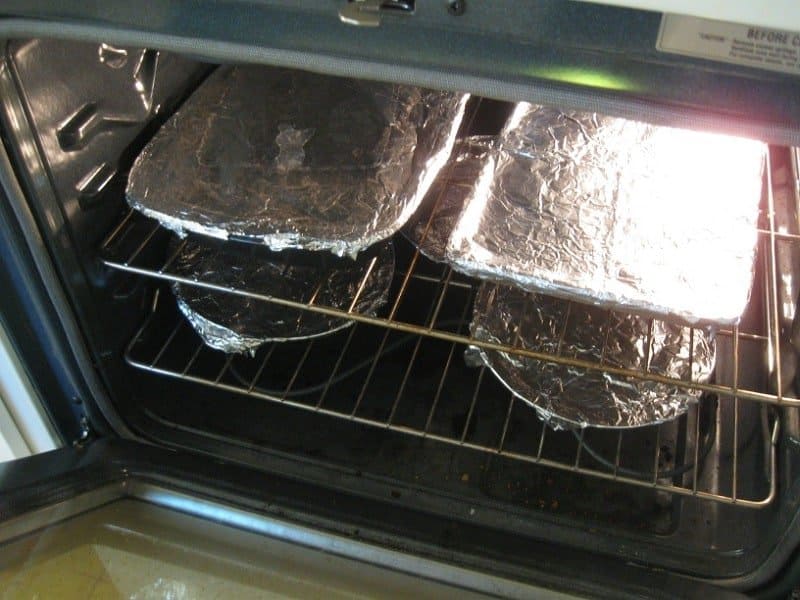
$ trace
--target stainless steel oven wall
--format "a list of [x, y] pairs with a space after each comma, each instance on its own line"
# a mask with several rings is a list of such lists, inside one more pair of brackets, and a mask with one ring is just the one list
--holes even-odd
[[128, 169], [151, 134], [209, 69], [195, 60], [140, 47], [130, 47], [51, 40], [35, 39], [8, 41], [0, 74], [5, 128], [13, 141], [8, 148], [19, 167], [20, 180], [35, 201], [30, 204], [33, 213], [43, 231], [50, 256], [69, 283], [64, 287], [86, 337], [94, 361], [113, 395], [124, 393], [117, 356], [132, 333], [146, 295], [141, 287], [120, 279], [97, 261], [97, 247], [111, 224], [120, 217]]

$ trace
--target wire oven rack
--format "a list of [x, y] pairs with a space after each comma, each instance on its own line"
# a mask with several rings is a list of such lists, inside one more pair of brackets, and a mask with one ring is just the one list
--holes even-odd
[[[291, 308], [351, 319], [357, 324], [349, 329], [326, 383], [315, 386], [317, 401], [299, 400], [292, 391], [303, 377], [302, 369], [320, 342], [304, 341], [291, 377], [276, 388], [265, 390], [260, 383], [276, 354], [276, 343], [263, 348], [255, 358], [220, 355], [221, 362], [213, 377], [193, 369], [200, 353], [212, 353], [197, 337], [183, 364], [162, 364], [176, 338], [194, 333], [176, 312], [172, 329], [150, 353], [142, 353], [155, 328], [164, 332], [160, 309], [154, 309], [128, 347], [125, 358], [134, 367], [159, 374], [378, 427], [607, 480], [751, 508], [767, 507], [776, 496], [777, 478], [776, 451], [780, 422], [777, 410], [766, 415], [767, 406], [797, 407], [800, 400], [785, 396], [781, 385], [771, 386], [762, 379], [742, 375], [754, 372], [751, 358], [743, 362], [743, 356], [766, 358], [772, 380], [782, 382], [781, 333], [786, 331], [785, 315], [781, 312], [779, 288], [779, 258], [787, 247], [800, 247], [800, 236], [795, 229], [778, 224], [769, 165], [759, 242], [763, 283], [757, 303], [763, 318], [752, 320], [756, 324], [718, 330], [718, 342], [730, 348], [726, 378], [707, 383], [675, 379], [645, 370], [632, 370], [558, 354], [551, 354], [477, 340], [470, 336], [468, 327], [472, 300], [480, 282], [424, 258], [415, 248], [398, 265], [386, 315], [374, 316], [356, 313], [357, 295], [347, 311], [316, 304], [317, 292], [302, 300], [271, 297], [244, 289], [229, 288], [177, 275], [171, 268], [185, 241], [167, 256], [165, 239], [169, 234], [158, 223], [130, 210], [102, 243], [100, 255], [106, 267], [168, 282], [175, 282], [258, 299]], [[462, 432], [442, 434], [433, 425], [456, 357], [469, 346], [496, 350], [561, 364], [699, 390], [716, 399], [716, 414], [709, 418], [728, 430], [705, 445], [701, 438], [701, 408], [694, 407], [685, 419], [684, 465], [665, 469], [660, 439], [672, 425], [666, 424], [648, 428], [654, 455], [645, 461], [650, 466], [631, 469], [625, 463], [629, 438], [641, 434], [622, 431], [576, 433], [568, 443], [561, 439], [557, 455], [548, 455], [549, 438], [560, 435], [537, 423], [534, 445], [522, 451], [506, 447], [507, 434], [516, 414], [533, 410], [510, 394], [505, 410], [505, 419], [495, 440], [478, 443], [469, 439], [468, 430], [488, 379], [483, 368], [477, 369]], [[431, 340], [447, 346], [438, 383], [432, 385], [427, 418], [411, 426], [394, 420], [396, 413], [425, 347]], [[360, 414], [383, 356], [391, 349], [390, 336], [403, 333], [414, 343], [392, 405], [380, 416]], [[756, 403], [763, 405], [764, 485], [745, 493], [740, 474], [741, 426], [740, 412]], [[349, 407], [330, 406], [333, 388], [346, 363], [352, 340], [368, 329], [379, 343], [366, 367], [366, 379]], [[707, 453], [730, 456], [728, 463], [714, 467], [727, 473], [704, 484], [700, 466]], [[443, 307], [455, 303], [461, 306], [457, 319], [447, 318]], [[423, 297], [429, 300], [428, 312], [415, 310]], [[604, 458], [597, 450], [597, 443], [609, 449]], [[358, 289], [363, 290], [371, 272], [369, 268]], [[230, 376], [243, 370], [250, 372], [247, 378]], [[602, 442], [589, 443], [592, 436], [606, 436]], [[727, 411], [726, 421], [719, 414], [723, 408]]]

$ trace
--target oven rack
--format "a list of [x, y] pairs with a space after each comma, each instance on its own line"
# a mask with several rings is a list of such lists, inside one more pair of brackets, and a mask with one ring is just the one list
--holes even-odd
[[800, 247], [800, 234], [776, 223], [776, 214], [771, 182], [767, 181], [766, 207], [762, 215], [763, 227], [759, 229], [759, 254], [761, 263], [756, 270], [762, 274], [762, 283], [753, 289], [760, 290], [761, 315], [747, 324], [715, 329], [716, 338], [727, 340], [733, 349], [729, 378], [723, 381], [701, 382], [667, 376], [649, 370], [650, 361], [645, 361], [641, 371], [557, 353], [536, 351], [516, 345], [494, 343], [473, 338], [467, 330], [457, 332], [438, 325], [439, 309], [423, 316], [406, 310], [411, 302], [409, 291], [421, 282], [434, 283], [438, 296], [438, 307], [454, 289], [477, 290], [480, 281], [460, 274], [448, 267], [430, 262], [416, 249], [398, 261], [393, 288], [387, 303], [388, 310], [383, 315], [373, 316], [353, 310], [373, 271], [368, 268], [348, 311], [317, 304], [318, 288], [305, 299], [278, 298], [245, 289], [221, 286], [207, 281], [181, 276], [171, 267], [187, 241], [185, 239], [167, 256], [163, 239], [170, 234], [157, 222], [130, 210], [102, 243], [100, 253], [101, 261], [110, 268], [153, 278], [252, 298], [288, 307], [315, 312], [405, 332], [580, 368], [660, 383], [684, 389], [694, 389], [732, 399], [752, 400], [777, 406], [800, 406], [800, 399], [787, 396], [780, 385], [768, 390], [765, 385], [743, 383], [740, 348], [746, 345], [759, 347], [762, 356], [768, 357], [773, 381], [782, 381], [782, 354], [781, 333], [786, 327], [781, 311], [777, 254]]
[[[800, 400], [785, 395], [782, 387], [769, 382], [780, 381], [787, 324], [779, 282], [786, 257], [800, 248], [797, 221], [785, 222], [787, 210], [777, 211], [769, 164], [759, 232], [759, 265], [752, 304], [756, 315], [741, 325], [717, 330], [718, 349], [726, 346], [728, 353], [718, 360], [714, 382], [700, 382], [670, 378], [647, 370], [631, 370], [560, 354], [550, 354], [519, 347], [486, 342], [470, 337], [468, 326], [472, 300], [481, 282], [423, 257], [419, 251], [397, 240], [398, 262], [385, 312], [376, 316], [356, 313], [357, 296], [347, 311], [316, 304], [317, 292], [301, 300], [271, 297], [248, 290], [223, 287], [210, 282], [182, 277], [172, 267], [185, 242], [167, 253], [168, 230], [134, 211], [128, 211], [100, 246], [100, 260], [109, 268], [166, 282], [183, 284], [244, 296], [292, 308], [353, 320], [349, 335], [369, 327], [376, 330], [382, 342], [368, 368], [365, 384], [349, 409], [328, 408], [326, 396], [348, 349], [348, 337], [318, 400], [309, 404], [293, 400], [292, 387], [315, 344], [311, 341], [299, 355], [296, 375], [281, 388], [264, 392], [257, 379], [266, 372], [275, 345], [258, 354], [262, 362], [254, 379], [246, 382], [229, 380], [231, 366], [251, 359], [229, 356], [221, 362], [214, 377], [192, 370], [198, 356], [209, 352], [198, 339], [185, 364], [172, 368], [163, 366], [160, 361], [177, 353], [170, 351], [171, 342], [190, 328], [177, 314], [171, 334], [150, 357], [136, 352], [143, 337], [147, 337], [156, 311], [149, 317], [128, 348], [125, 359], [135, 368], [228, 391], [395, 431], [593, 477], [752, 508], [766, 506], [776, 497], [776, 447], [779, 429], [778, 412], [772, 413], [759, 438], [764, 442], [764, 481], [766, 485], [750, 495], [741, 492], [740, 458], [740, 412], [751, 409], [753, 404], [800, 407]], [[725, 407], [730, 414], [723, 433], [712, 450], [732, 457], [729, 465], [717, 468], [716, 484], [703, 485], [693, 468], [673, 480], [660, 477], [658, 452], [648, 473], [627, 470], [620, 462], [626, 455], [623, 439], [634, 434], [619, 431], [613, 459], [597, 459], [591, 445], [578, 438], [572, 458], [545, 456], [541, 449], [554, 434], [537, 422], [533, 429], [540, 430], [538, 452], [519, 452], [505, 447], [505, 435], [512, 413], [534, 412], [521, 400], [508, 399], [506, 422], [496, 442], [471, 443], [465, 435], [442, 435], [428, 430], [432, 415], [423, 427], [395, 424], [391, 413], [380, 418], [362, 417], [359, 411], [390, 335], [407, 334], [416, 347], [397, 392], [395, 408], [404, 392], [420, 347], [433, 341], [449, 344], [450, 349], [432, 406], [434, 415], [448, 369], [460, 351], [471, 346], [510, 353], [550, 362], [701, 391], [718, 399], [718, 411]], [[441, 308], [452, 303], [453, 296], [466, 298], [456, 326]], [[482, 368], [472, 396], [468, 421], [481, 397], [478, 390], [492, 376], [484, 377]], [[689, 424], [688, 447], [700, 448], [699, 428], [693, 436]], [[657, 443], [663, 429], [671, 424], [647, 428]], [[768, 377], [752, 377], [767, 362]], [[687, 420], [700, 427], [695, 408]], [[364, 289], [371, 272], [369, 268], [358, 289]], [[580, 436], [603, 435], [587, 428]], [[428, 312], [416, 310], [421, 303], [429, 307]], [[593, 468], [581, 463], [588, 456]], [[721, 489], [718, 481], [728, 481]]]
[[[531, 407], [501, 386], [485, 367], [466, 367], [463, 357], [466, 345], [360, 323], [326, 338], [266, 344], [253, 356], [227, 354], [207, 347], [167, 296], [158, 290], [151, 311], [126, 348], [125, 359], [130, 366], [149, 373], [327, 417], [480, 452], [562, 472], [668, 493], [754, 509], [769, 506], [777, 495], [777, 452], [780, 424], [777, 414], [767, 406], [743, 402], [761, 411], [755, 431], [745, 435], [739, 399], [730, 404], [705, 397], [678, 420], [636, 429], [585, 429], [581, 431], [555, 431], [538, 419]], [[438, 345], [437, 374], [422, 387], [413, 385], [417, 371], [431, 354], [433, 345]], [[471, 295], [465, 290], [460, 322], [453, 324], [457, 331], [468, 326]], [[393, 371], [386, 366], [399, 341], [407, 351]], [[394, 372], [391, 398], [373, 389]], [[359, 353], [359, 339], [373, 340], [378, 347]], [[333, 363], [320, 381], [315, 365]], [[460, 394], [453, 390], [454, 382], [461, 383]]]

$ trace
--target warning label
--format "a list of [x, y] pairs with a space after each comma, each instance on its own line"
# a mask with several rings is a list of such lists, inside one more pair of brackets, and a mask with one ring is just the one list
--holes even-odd
[[800, 33], [769, 29], [760, 27], [743, 25], [692, 17], [665, 14], [662, 19], [657, 48], [660, 51], [721, 61], [775, 71], [800, 75]]

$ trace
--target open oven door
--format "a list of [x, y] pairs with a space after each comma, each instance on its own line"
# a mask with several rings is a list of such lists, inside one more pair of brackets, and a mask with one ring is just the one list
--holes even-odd
[[517, 557], [528, 557], [525, 568], [479, 552], [484, 542], [492, 546], [493, 532], [342, 493], [202, 457], [119, 440], [105, 439], [4, 463], [0, 470], [0, 584], [6, 591], [74, 594], [92, 588], [98, 593], [130, 597], [202, 597], [224, 591], [244, 598], [274, 592], [293, 597], [352, 595], [382, 597], [584, 597], [588, 596], [641, 597], [735, 597], [739, 594], [661, 572], [619, 564], [594, 556], [563, 553], [547, 543], [506, 537], [504, 544]]

